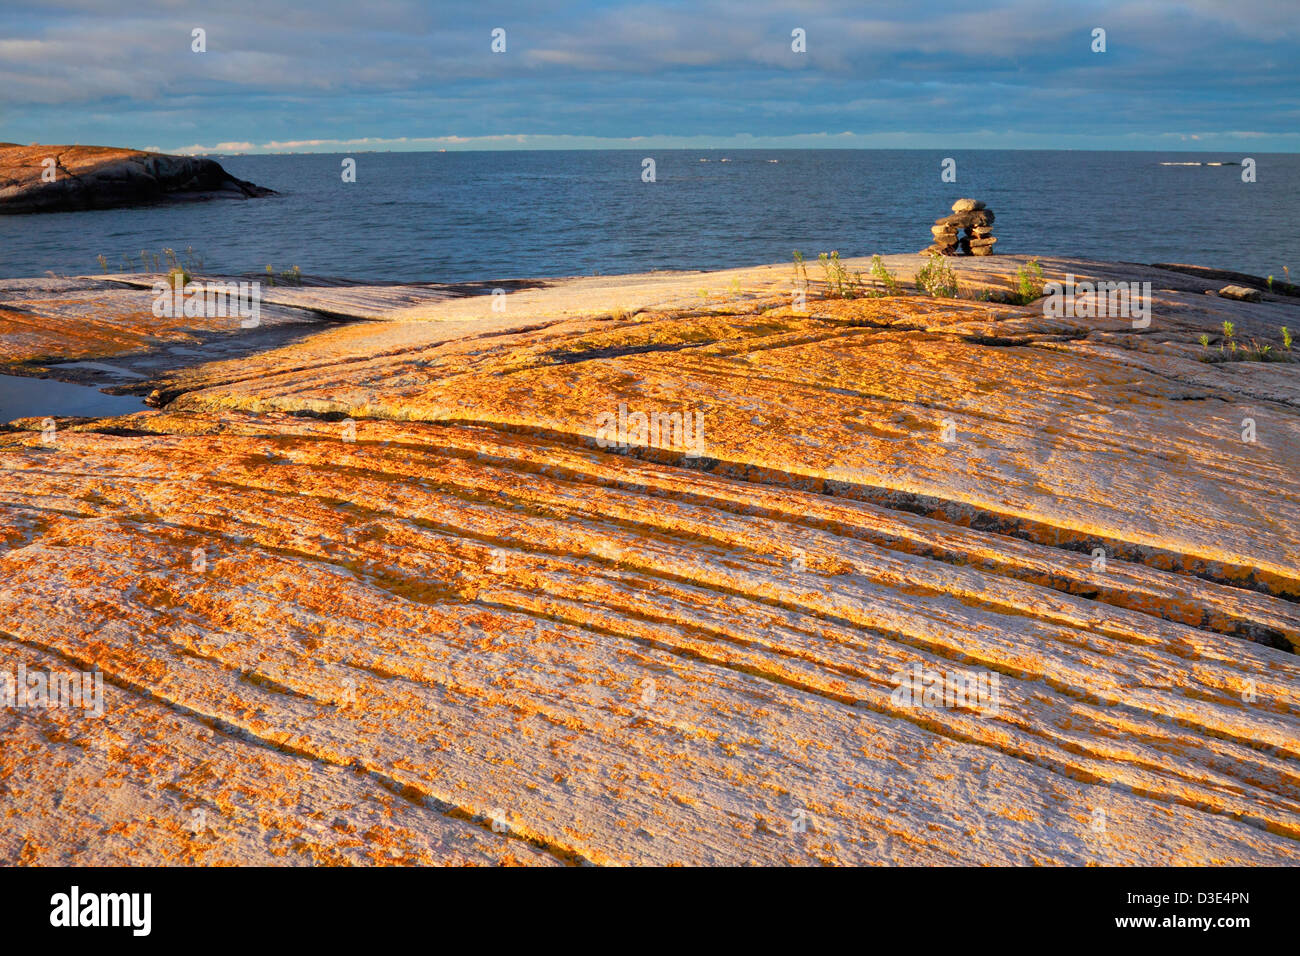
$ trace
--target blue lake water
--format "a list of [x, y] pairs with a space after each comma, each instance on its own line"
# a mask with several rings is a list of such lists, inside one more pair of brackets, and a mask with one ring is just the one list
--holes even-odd
[[[1172, 162], [1242, 161], [1242, 155], [1136, 152], [765, 150], [744, 151], [617, 151], [356, 153], [357, 182], [341, 182], [341, 154], [218, 157], [231, 174], [283, 192], [279, 198], [0, 218], [0, 277], [96, 273], [101, 253], [120, 271], [124, 256], [139, 268], [139, 252], [193, 246], [210, 272], [239, 273], [298, 265], [304, 273], [390, 281], [441, 281], [725, 267], [787, 261], [796, 247], [810, 257], [837, 248], [843, 256], [917, 251], [930, 242], [929, 227], [959, 196], [981, 198], [995, 211], [999, 253], [1068, 255], [1139, 262], [1180, 261], [1282, 277], [1284, 264], [1300, 274], [1300, 154], [1255, 154], [1257, 182], [1243, 183], [1240, 166], [1161, 165]], [[957, 160], [957, 182], [941, 182], [941, 162], [946, 155]], [[642, 159], [656, 161], [656, 182], [642, 182]]]
[[19, 418], [37, 418], [62, 416], [81, 417], [93, 417], [121, 415], [145, 409], [143, 399], [135, 396], [110, 395], [91, 386], [68, 383], [55, 380], [5, 375], [0, 374], [0, 423], [6, 423]]

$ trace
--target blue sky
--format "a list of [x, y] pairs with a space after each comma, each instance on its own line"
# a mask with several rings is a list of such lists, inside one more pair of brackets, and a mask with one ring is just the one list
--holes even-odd
[[[147, 0], [18, 4], [0, 1], [0, 140], [103, 144], [198, 152], [556, 147], [823, 147], [1159, 149], [1268, 152], [1300, 150], [1300, 4], [1295, 0], [1154, 0], [1074, 3], [829, 0], [693, 0], [689, 2], [407, 2], [403, 0], [324, 0], [298, 5], [266, 0], [194, 3]], [[191, 52], [192, 29], [206, 30], [207, 53]], [[791, 30], [805, 30], [807, 53], [792, 52]], [[1106, 29], [1106, 53], [1091, 52], [1096, 27]], [[491, 32], [505, 29], [506, 52], [493, 54]]]

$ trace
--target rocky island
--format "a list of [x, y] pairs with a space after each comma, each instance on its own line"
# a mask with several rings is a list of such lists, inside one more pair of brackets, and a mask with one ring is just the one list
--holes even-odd
[[250, 198], [274, 195], [274, 191], [233, 177], [216, 160], [110, 147], [0, 143], [0, 214], [14, 214], [110, 208], [166, 202], [192, 201], [219, 198]]

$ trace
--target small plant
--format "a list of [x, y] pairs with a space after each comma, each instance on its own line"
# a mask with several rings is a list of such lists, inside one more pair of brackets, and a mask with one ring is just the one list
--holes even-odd
[[806, 289], [808, 285], [808, 280], [805, 259], [799, 250], [793, 250], [794, 274], [794, 284], [796, 288], [801, 288]]
[[861, 273], [850, 273], [842, 264], [837, 251], [833, 251], [828, 255], [824, 253], [818, 256], [825, 272], [828, 290], [833, 291], [834, 295], [844, 299], [854, 299], [863, 294], [864, 281]]
[[177, 266], [168, 271], [167, 282], [168, 286], [174, 289], [180, 289], [189, 284], [192, 280], [192, 276], [181, 267]]
[[1235, 335], [1235, 326], [1230, 320], [1224, 320], [1222, 324], [1222, 328], [1225, 341], [1230, 342], [1232, 341]]
[[945, 262], [943, 257], [936, 253], [929, 256], [929, 262], [918, 271], [915, 281], [917, 289], [932, 296], [954, 298], [958, 297], [959, 289], [955, 273]]
[[1266, 279], [1267, 286], [1270, 293], [1273, 291], [1274, 277], [1273, 275], [1269, 275]]
[[1204, 348], [1208, 349], [1210, 342], [1208, 334], [1202, 333], [1198, 339], [1199, 344]]
[[264, 267], [268, 276], [268, 284], [273, 287], [276, 285], [275, 278], [275, 274], [272, 265], [268, 264]]
[[[203, 268], [203, 259], [195, 254], [192, 247], [187, 247], [184, 257], [180, 256], [170, 246], [162, 249], [161, 256], [142, 249], [139, 254], [139, 271], [168, 274], [177, 271], [183, 271], [188, 275]], [[136, 270], [129, 257], [122, 253], [120, 257], [120, 271], [127, 274]], [[97, 259], [101, 268], [106, 273], [110, 271], [111, 264], [107, 256], [99, 255]]]
[[890, 296], [898, 295], [901, 290], [900, 284], [894, 275], [888, 271], [880, 255], [876, 254], [871, 258], [870, 275], [882, 285], [884, 289], [883, 295]]
[[1245, 359], [1249, 361], [1256, 361], [1265, 362], [1270, 361], [1270, 356], [1272, 352], [1272, 346], [1268, 344], [1262, 344], [1252, 339], [1250, 347], [1243, 350]]
[[1045, 284], [1044, 275], [1041, 266], [1036, 258], [1032, 258], [1023, 266], [1017, 268], [1015, 293], [1013, 297], [1016, 304], [1025, 305], [1031, 303], [1042, 296]]
[[823, 252], [819, 256], [819, 261], [822, 266], [828, 291], [841, 298], [847, 298], [845, 291], [845, 286], [847, 279], [847, 274], [842, 265], [837, 250], [829, 254]]
[[1282, 344], [1284, 349], [1289, 352], [1291, 351], [1293, 339], [1288, 327], [1284, 326], [1281, 329]]

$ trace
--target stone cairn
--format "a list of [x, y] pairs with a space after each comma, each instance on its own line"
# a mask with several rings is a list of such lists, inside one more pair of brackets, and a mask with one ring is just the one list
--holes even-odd
[[[987, 209], [984, 202], [966, 198], [956, 200], [952, 207], [953, 214], [938, 219], [931, 230], [934, 238], [932, 245], [920, 251], [922, 255], [938, 254], [949, 256], [960, 254], [981, 256], [990, 255], [997, 240], [992, 235], [991, 227], [995, 218], [992, 210]], [[960, 229], [965, 229], [965, 235], [957, 235]]]

